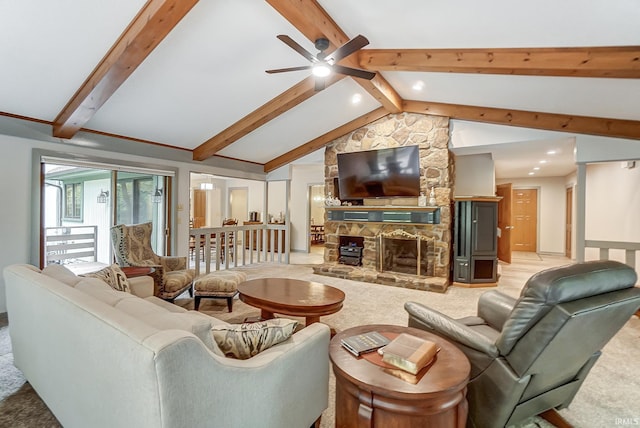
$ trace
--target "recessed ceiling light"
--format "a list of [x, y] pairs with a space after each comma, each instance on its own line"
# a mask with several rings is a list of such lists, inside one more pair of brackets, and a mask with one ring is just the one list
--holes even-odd
[[540, 164], [544, 164], [548, 162], [545, 160], [540, 160], [539, 162]]
[[528, 175], [535, 175], [535, 172], [529, 172]]
[[412, 87], [413, 90], [418, 91], [422, 91], [424, 87], [424, 82], [422, 81], [416, 81]]
[[351, 100], [353, 104], [357, 104], [361, 102], [362, 100], [362, 95], [359, 93], [357, 93], [353, 95]]
[[556, 154], [556, 151], [554, 150], [550, 150], [545, 153], [548, 155], [552, 155]]
[[540, 167], [534, 167], [533, 170], [535, 171], [540, 170]]

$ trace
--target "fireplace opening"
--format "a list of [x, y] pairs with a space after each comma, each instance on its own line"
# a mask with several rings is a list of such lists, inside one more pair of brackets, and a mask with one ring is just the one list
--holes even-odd
[[339, 236], [339, 257], [338, 259], [339, 263], [356, 266], [362, 265], [362, 258], [364, 247], [364, 238], [355, 236]]
[[433, 261], [434, 253], [434, 241], [417, 235], [413, 235], [402, 231], [396, 231], [389, 234], [380, 234], [379, 239], [380, 259], [380, 271], [384, 272], [387, 271], [405, 274], [430, 277], [434, 275], [434, 265]]

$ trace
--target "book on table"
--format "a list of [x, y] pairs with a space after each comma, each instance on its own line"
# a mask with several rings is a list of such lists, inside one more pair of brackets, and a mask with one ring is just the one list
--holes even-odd
[[342, 346], [347, 350], [356, 356], [360, 356], [361, 354], [374, 351], [390, 343], [389, 339], [378, 332], [373, 331], [344, 338], [341, 341]]
[[424, 339], [405, 333], [401, 333], [388, 344], [382, 351], [382, 361], [393, 366], [415, 375], [423, 368], [431, 362], [439, 350], [437, 344], [431, 341]]

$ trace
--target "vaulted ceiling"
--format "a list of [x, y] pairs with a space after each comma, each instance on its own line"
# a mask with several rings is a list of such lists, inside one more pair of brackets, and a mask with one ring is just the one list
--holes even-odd
[[[498, 143], [563, 142], [576, 133], [640, 141], [640, 3], [634, 0], [605, 1], [547, 0], [525, 3], [502, 0], [479, 2], [472, 0], [452, 1], [314, 0], [110, 0], [9, 0], [0, 2], [0, 114], [51, 124], [53, 136], [72, 140], [82, 130], [191, 150], [196, 161], [218, 156], [264, 165], [265, 172], [310, 156], [328, 142], [389, 113], [418, 112], [451, 117], [463, 146], [482, 140]], [[307, 70], [267, 75], [264, 70], [308, 65], [307, 60], [275, 37], [285, 33], [315, 55], [314, 41], [322, 36], [330, 41], [329, 52], [361, 33], [371, 44], [340, 61], [341, 65], [373, 71], [377, 75], [371, 80], [332, 75], [323, 91], [315, 91], [314, 78]], [[528, 130], [519, 133], [504, 126]]]

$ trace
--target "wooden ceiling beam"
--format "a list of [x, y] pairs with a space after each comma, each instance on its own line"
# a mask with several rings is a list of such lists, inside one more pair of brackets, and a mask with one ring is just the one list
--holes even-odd
[[640, 140], [640, 121], [558, 114], [496, 108], [416, 101], [403, 101], [404, 111], [409, 112], [449, 117], [455, 119], [497, 124], [556, 131]]
[[[193, 150], [193, 159], [200, 161], [205, 160], [224, 148], [271, 120], [306, 100], [315, 94], [315, 80], [313, 76], [310, 76], [255, 110], [226, 129], [208, 140]], [[328, 86], [342, 79], [345, 76], [333, 76], [327, 79], [326, 84]]]
[[389, 113], [383, 106], [377, 109], [359, 117], [350, 122], [320, 136], [268, 162], [264, 166], [264, 171], [267, 173], [296, 160], [325, 146], [328, 143], [336, 139], [368, 124], [376, 120], [389, 114]]
[[617, 46], [613, 47], [538, 48], [467, 49], [364, 49], [358, 52], [358, 66], [371, 71], [409, 71], [496, 74], [610, 78], [640, 78], [640, 46]]
[[340, 28], [326, 11], [320, 6], [316, 0], [266, 0], [266, 2], [288, 21], [306, 37], [313, 42], [319, 38], [326, 38], [331, 43], [326, 53], [329, 53], [339, 46], [347, 42], [349, 38]]
[[199, 0], [149, 0], [134, 19], [94, 70], [54, 120], [53, 135], [60, 138], [72, 138], [92, 117], [165, 37], [192, 8]]

